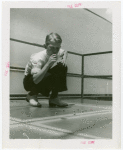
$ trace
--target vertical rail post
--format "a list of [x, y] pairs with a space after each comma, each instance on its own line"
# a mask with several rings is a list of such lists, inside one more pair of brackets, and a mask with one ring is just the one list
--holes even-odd
[[82, 56], [82, 60], [81, 69], [81, 103], [83, 103], [83, 99], [84, 85], [84, 56]]

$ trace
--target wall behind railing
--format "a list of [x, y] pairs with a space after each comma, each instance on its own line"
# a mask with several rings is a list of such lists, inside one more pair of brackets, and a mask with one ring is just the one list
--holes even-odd
[[[16, 39], [29, 42], [40, 44], [44, 44], [46, 35], [52, 32], [55, 32], [61, 35], [62, 39], [63, 39], [62, 48], [66, 50], [83, 54], [90, 53], [106, 51], [112, 51], [112, 25], [108, 22], [83, 9], [11, 9], [10, 14], [10, 37]], [[10, 65], [17, 67], [25, 67], [29, 59], [31, 54], [41, 51], [43, 48], [38, 47], [16, 42], [10, 40]], [[85, 73], [91, 75], [112, 75], [112, 54], [106, 54], [108, 55], [94, 56], [87, 56], [85, 60]], [[84, 90], [85, 94], [112, 94], [112, 89], [111, 80], [93, 79], [86, 79], [84, 83], [86, 88]], [[23, 78], [23, 72], [16, 72], [10, 71], [10, 93], [12, 94], [27, 93], [23, 88], [22, 82]], [[74, 73], [81, 74], [81, 57], [75, 55], [69, 54], [68, 57], [68, 73]], [[67, 77], [68, 91], [62, 93], [69, 94], [81, 94], [81, 79], [74, 77]]]

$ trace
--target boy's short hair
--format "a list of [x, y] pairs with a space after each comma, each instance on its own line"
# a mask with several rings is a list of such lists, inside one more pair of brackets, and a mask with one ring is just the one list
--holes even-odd
[[55, 33], [51, 32], [53, 33], [50, 33], [50, 34], [46, 36], [45, 43], [46, 47], [51, 41], [58, 43], [62, 43], [62, 39], [59, 34]]

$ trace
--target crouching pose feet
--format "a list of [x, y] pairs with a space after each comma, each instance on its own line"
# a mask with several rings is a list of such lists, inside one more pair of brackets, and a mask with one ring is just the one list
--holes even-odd
[[66, 63], [67, 55], [67, 51], [61, 49], [61, 45], [62, 41], [61, 37], [56, 33], [52, 33], [46, 36], [46, 38], [44, 48], [46, 49], [32, 55], [31, 54], [30, 60], [26, 66], [25, 71], [25, 75], [23, 81], [24, 89], [30, 92], [27, 94], [26, 101], [30, 103], [30, 105], [37, 107], [41, 107], [42, 106], [38, 101], [37, 96], [40, 92], [43, 95], [48, 97], [51, 91], [51, 93], [49, 101], [49, 106], [51, 107], [53, 106], [64, 107], [68, 106], [68, 104], [64, 102], [60, 101], [60, 100], [58, 96], [58, 92], [66, 91], [67, 89], [66, 81], [67, 69]]

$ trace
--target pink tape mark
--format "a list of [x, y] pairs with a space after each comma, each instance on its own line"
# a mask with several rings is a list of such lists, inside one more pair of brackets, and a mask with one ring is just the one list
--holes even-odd
[[77, 3], [79, 4], [76, 4], [73, 6], [77, 7], [81, 6], [81, 3]]
[[7, 76], [8, 72], [8, 70], [5, 70], [5, 71], [4, 75]]
[[88, 141], [88, 144], [94, 144], [96, 142], [94, 141]]
[[11, 67], [10, 66], [10, 62], [7, 62], [6, 67], [7, 68]]
[[81, 3], [77, 3], [79, 4], [74, 4], [74, 6], [72, 5], [67, 5], [68, 8], [78, 7], [82, 5]]
[[67, 5], [68, 8], [73, 8], [73, 6], [71, 5]]
[[[7, 62], [6, 64], [6, 68], [9, 68], [10, 66], [10, 62]], [[5, 70], [4, 75], [5, 76], [7, 76], [8, 72], [8, 70]]]
[[86, 141], [82, 141], [81, 144], [86, 144]]

